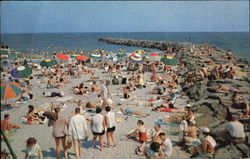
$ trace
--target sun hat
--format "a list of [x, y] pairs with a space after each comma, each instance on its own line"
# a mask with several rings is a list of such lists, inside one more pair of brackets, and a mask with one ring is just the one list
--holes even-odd
[[202, 129], [201, 127], [201, 132], [207, 133], [211, 132], [210, 131], [208, 127], [203, 127]]

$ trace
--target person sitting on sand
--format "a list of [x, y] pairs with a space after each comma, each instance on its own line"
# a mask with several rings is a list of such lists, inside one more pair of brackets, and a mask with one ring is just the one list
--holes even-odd
[[159, 76], [155, 73], [157, 72], [153, 72], [150, 78], [151, 82], [155, 82], [159, 80]]
[[195, 118], [194, 114], [191, 108], [191, 106], [192, 105], [188, 104], [187, 105], [185, 108], [186, 112], [184, 116], [184, 119], [188, 121], [196, 119]]
[[56, 83], [53, 78], [53, 76], [50, 76], [48, 81], [47, 82], [47, 86], [45, 86], [49, 89], [50, 88], [56, 88]]
[[136, 149], [136, 154], [143, 156], [144, 156], [149, 159], [161, 159], [164, 157], [160, 155], [163, 153], [160, 154], [160, 149], [161, 151], [160, 147], [161, 147], [159, 143], [157, 142], [153, 142], [148, 144], [147, 144], [143, 146], [141, 151], [138, 150], [140, 149]]
[[65, 85], [64, 81], [65, 82], [63, 78], [61, 77], [59, 79], [58, 77], [56, 81], [55, 85], [56, 83], [56, 88], [60, 88], [64, 86]]
[[230, 70], [226, 72], [225, 76], [226, 78], [235, 79], [236, 71], [232, 68], [234, 67], [230, 67], [229, 69]]
[[219, 91], [223, 91], [233, 93], [235, 92], [242, 93], [250, 94], [250, 92], [248, 90], [240, 89], [233, 88], [225, 85], [221, 83], [219, 83], [217, 88], [214, 88], [214, 90], [218, 92]]
[[152, 90], [152, 94], [164, 95], [162, 94], [164, 94], [164, 90], [162, 84], [164, 83], [162, 80], [157, 82], [157, 86]]
[[44, 111], [39, 109], [34, 109], [34, 106], [30, 105], [28, 106], [29, 110], [27, 113], [27, 124], [30, 125], [34, 123], [38, 123], [43, 124], [45, 119], [46, 118], [40, 115], [39, 114], [40, 111]]
[[135, 92], [136, 89], [134, 81], [130, 78], [128, 80], [128, 84], [132, 91], [133, 89]]
[[204, 137], [200, 140], [202, 140], [202, 143], [197, 146], [194, 146], [193, 149], [191, 158], [194, 157], [198, 156], [199, 153], [199, 156], [203, 156], [204, 158], [204, 156], [211, 157], [212, 159], [213, 155], [213, 154], [215, 150], [216, 142], [212, 136], [210, 136], [210, 132], [209, 128], [205, 127], [201, 129], [201, 131]]
[[32, 138], [28, 138], [26, 142], [25, 158], [26, 159], [43, 159], [43, 155], [42, 151], [40, 147], [37, 143], [37, 140], [35, 138], [31, 137]]
[[[142, 120], [138, 120], [137, 122], [137, 126], [136, 129], [135, 129], [130, 133], [126, 135], [127, 137], [136, 139], [138, 141], [142, 143], [144, 144], [142, 145], [145, 145], [147, 141], [147, 130], [145, 126], [144, 127], [144, 122]], [[141, 147], [142, 149], [142, 146]]]
[[61, 91], [59, 92], [44, 92], [41, 94], [47, 97], [64, 97], [65, 96], [65, 92]]
[[136, 110], [132, 110], [128, 108], [123, 109], [125, 108], [120, 108], [120, 110], [123, 114], [128, 115], [134, 115], [144, 117], [148, 116], [149, 114], [144, 113]]
[[162, 128], [161, 130], [161, 125], [157, 124], [156, 123], [153, 130], [151, 130], [151, 134], [150, 132], [151, 136], [151, 140], [154, 142], [158, 141], [159, 139], [159, 134], [163, 132]]
[[5, 114], [4, 116], [4, 120], [1, 121], [1, 129], [5, 132], [7, 132], [13, 129], [18, 129], [22, 127], [16, 124], [13, 124], [9, 122], [10, 116], [9, 114]]
[[196, 141], [200, 141], [197, 139], [197, 135], [199, 130], [195, 125], [196, 124], [195, 120], [191, 120], [187, 122], [189, 123], [188, 124], [189, 126], [186, 131], [183, 132], [187, 135], [185, 136], [184, 136], [182, 141], [180, 142], [184, 141], [185, 144], [191, 144]]
[[135, 87], [140, 89], [144, 87], [145, 85], [144, 86], [144, 81], [142, 77], [141, 76], [137, 76], [135, 80]]
[[126, 87], [124, 87], [123, 90], [123, 97], [126, 99], [130, 99], [131, 97], [130, 91], [130, 87], [128, 86]]
[[160, 156], [163, 158], [169, 158], [172, 154], [173, 149], [171, 140], [168, 138], [164, 132], [161, 132], [159, 135], [159, 139], [161, 147]]
[[16, 101], [17, 102], [28, 102], [30, 99], [30, 97], [27, 91], [25, 90], [23, 90], [19, 97]]
[[248, 103], [242, 96], [238, 95], [238, 93], [236, 92], [234, 92], [231, 98], [232, 105], [231, 106], [236, 109], [240, 109], [240, 110], [244, 111], [244, 116], [249, 116], [250, 114], [250, 107]]

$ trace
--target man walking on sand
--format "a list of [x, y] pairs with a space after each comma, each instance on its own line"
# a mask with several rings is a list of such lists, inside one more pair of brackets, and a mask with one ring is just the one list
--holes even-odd
[[103, 108], [107, 106], [108, 105], [108, 101], [109, 97], [111, 100], [112, 98], [109, 88], [110, 82], [109, 80], [106, 80], [105, 85], [104, 83], [101, 87], [101, 95], [103, 102], [102, 107], [103, 105]]
[[[77, 159], [81, 159], [81, 140], [83, 140], [86, 135], [87, 137], [87, 126], [85, 117], [82, 115], [80, 115], [80, 108], [76, 108], [75, 111], [75, 115], [72, 117], [71, 117], [69, 125], [69, 134], [72, 138], [73, 140], [74, 146], [76, 157]], [[85, 136], [84, 134], [85, 131]]]

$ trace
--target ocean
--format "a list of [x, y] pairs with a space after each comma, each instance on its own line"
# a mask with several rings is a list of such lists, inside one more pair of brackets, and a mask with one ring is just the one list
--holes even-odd
[[[101, 48], [107, 51], [117, 52], [121, 48], [125, 48], [126, 52], [132, 52], [135, 50], [140, 48], [118, 45], [108, 44], [101, 42], [96, 41], [100, 38], [125, 38], [143, 40], [158, 40], [163, 41], [186, 42], [203, 43], [207, 43], [226, 50], [230, 49], [234, 52], [236, 56], [243, 58], [249, 59], [249, 32], [138, 32], [140, 33], [134, 32], [130, 33], [47, 33], [25, 34], [1, 34], [1, 43], [9, 46], [13, 50], [23, 52], [32, 52], [38, 53], [42, 51], [46, 51], [50, 52], [63, 50], [67, 49], [82, 50], [88, 51], [90, 52], [97, 48]], [[155, 50], [149, 49], [153, 51]]]

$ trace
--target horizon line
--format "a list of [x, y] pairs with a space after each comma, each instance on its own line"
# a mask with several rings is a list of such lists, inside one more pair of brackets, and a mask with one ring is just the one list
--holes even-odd
[[202, 33], [200, 32], [207, 33], [205, 32], [210, 33], [223, 33], [238, 32], [242, 32], [249, 33], [249, 31], [143, 31], [145, 32], [141, 31], [129, 31], [125, 32], [121, 31], [123, 32], [4, 32], [6, 33], [1, 32], [1, 34], [60, 34], [64, 33], [64, 34], [81, 33]]

